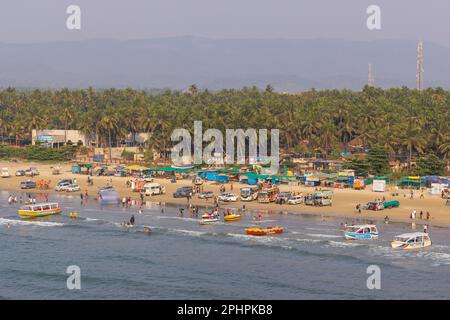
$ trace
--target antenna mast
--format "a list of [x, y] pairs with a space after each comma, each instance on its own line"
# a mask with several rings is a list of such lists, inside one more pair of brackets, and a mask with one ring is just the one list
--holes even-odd
[[368, 68], [368, 86], [373, 87], [374, 87], [375, 83], [375, 79], [374, 77], [371, 63], [369, 63]]
[[417, 61], [416, 80], [416, 88], [418, 91], [422, 91], [423, 89], [423, 71], [424, 73], [423, 66], [423, 43], [421, 39], [418, 44], [417, 53], [418, 51]]

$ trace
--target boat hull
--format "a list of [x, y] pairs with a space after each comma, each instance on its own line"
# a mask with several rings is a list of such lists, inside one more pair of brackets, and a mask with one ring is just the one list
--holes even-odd
[[204, 225], [216, 223], [220, 221], [218, 218], [215, 218], [211, 219], [202, 219], [199, 223], [202, 225]]
[[17, 212], [20, 216], [25, 218], [36, 217], [42, 217], [52, 215], [60, 214], [63, 211], [59, 208], [57, 208], [55, 209], [48, 210], [42, 211], [36, 211], [20, 210], [20, 208]]
[[391, 246], [393, 249], [402, 250], [415, 250], [420, 249], [431, 246], [432, 244], [431, 240], [427, 240], [421, 243], [408, 243], [397, 241], [395, 241], [391, 242]]
[[227, 221], [236, 221], [241, 219], [241, 216], [239, 215], [227, 215], [229, 216], [224, 216], [224, 220]]
[[346, 240], [360, 240], [373, 239], [377, 239], [378, 237], [378, 233], [371, 233], [361, 234], [349, 232], [345, 232], [344, 235]]

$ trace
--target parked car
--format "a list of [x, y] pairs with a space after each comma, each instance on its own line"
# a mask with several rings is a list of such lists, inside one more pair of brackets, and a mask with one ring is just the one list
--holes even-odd
[[25, 176], [25, 170], [17, 170], [15, 173], [16, 176]]
[[145, 175], [143, 178], [145, 182], [153, 182], [154, 180], [152, 176], [150, 175]]
[[68, 186], [64, 187], [64, 190], [67, 192], [73, 192], [80, 191], [81, 189], [79, 185], [77, 184], [69, 184]]
[[293, 205], [299, 204], [303, 202], [303, 197], [299, 195], [294, 195], [296, 196], [292, 196], [288, 199], [287, 203]]
[[1, 177], [4, 178], [9, 178], [10, 176], [10, 174], [8, 168], [2, 168], [1, 171]]
[[282, 192], [278, 194], [276, 198], [276, 203], [287, 203], [289, 199], [293, 195], [289, 192]]
[[218, 200], [226, 202], [236, 202], [238, 198], [238, 196], [232, 193], [226, 192], [225, 193], [221, 193], [218, 197]]
[[73, 184], [71, 180], [63, 180], [59, 182], [58, 183], [55, 187], [55, 191], [65, 191], [67, 187]]
[[117, 170], [116, 172], [115, 170], [114, 176], [119, 177], [125, 177], [127, 176], [127, 172], [124, 170]]
[[28, 176], [36, 176], [40, 174], [40, 173], [37, 169], [37, 168], [32, 167], [30, 168], [25, 171], [25, 175]]
[[214, 197], [214, 193], [211, 191], [205, 191], [198, 194], [198, 198], [201, 199], [205, 199], [212, 198]]
[[193, 192], [193, 188], [191, 187], [181, 187], [177, 189], [175, 193], [173, 193], [173, 197], [176, 198], [189, 197], [187, 196], [192, 197]]
[[36, 188], [36, 184], [35, 182], [30, 180], [26, 180], [26, 181], [21, 182], [20, 187], [22, 189], [31, 189]]

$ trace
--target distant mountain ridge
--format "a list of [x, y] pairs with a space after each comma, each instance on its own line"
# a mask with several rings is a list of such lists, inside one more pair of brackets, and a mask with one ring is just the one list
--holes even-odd
[[[415, 87], [415, 79], [417, 43], [413, 41], [401, 40], [354, 41], [330, 39], [214, 39], [194, 37], [174, 37], [142, 40], [116, 40], [104, 39], [77, 41], [63, 41], [28, 44], [12, 44], [0, 43], [0, 86], [57, 88], [61, 87], [80, 88], [91, 86], [99, 88], [118, 87], [186, 89], [191, 83], [208, 89], [236, 88], [255, 85], [262, 88], [271, 83], [278, 91], [298, 91], [312, 88], [321, 89], [361, 89], [367, 82], [367, 70], [369, 61], [373, 67], [376, 86], [384, 87], [401, 86]], [[425, 86], [450, 88], [450, 48], [431, 43], [424, 42]]]

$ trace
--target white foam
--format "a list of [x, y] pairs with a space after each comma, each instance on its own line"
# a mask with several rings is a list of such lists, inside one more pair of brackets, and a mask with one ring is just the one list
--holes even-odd
[[352, 242], [344, 242], [330, 241], [328, 242], [329, 246], [336, 247], [343, 247], [341, 248], [349, 247], [353, 247], [362, 246], [363, 244]]
[[199, 219], [191, 218], [180, 217], [168, 216], [156, 216], [156, 218], [161, 219], [173, 219], [187, 221], [196, 221], [196, 222], [200, 221]]
[[313, 237], [326, 238], [340, 238], [344, 237], [340, 235], [322, 234], [318, 234], [313, 233], [309, 234], [304, 234], [307, 236]]
[[177, 233], [184, 234], [192, 236], [202, 236], [208, 234], [207, 232], [196, 231], [192, 230], [176, 229], [169, 229], [169, 232], [173, 232]]
[[18, 220], [10, 219], [0, 218], [0, 225], [19, 225], [42, 226], [51, 227], [58, 226], [62, 226], [65, 224], [56, 222], [32, 221]]

